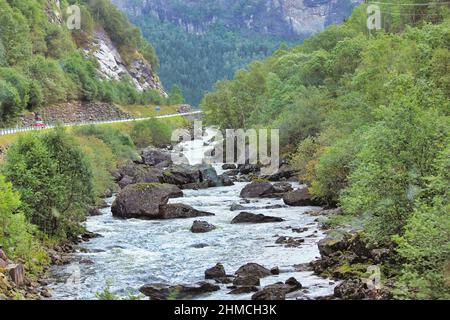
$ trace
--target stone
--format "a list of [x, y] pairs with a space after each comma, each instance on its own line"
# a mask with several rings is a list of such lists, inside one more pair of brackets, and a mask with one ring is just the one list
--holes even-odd
[[271, 274], [275, 275], [279, 275], [280, 274], [280, 270], [279, 267], [274, 267], [270, 270]]
[[6, 267], [6, 269], [13, 282], [17, 285], [19, 285], [19, 286], [23, 284], [25, 279], [25, 273], [23, 264], [19, 263], [17, 264], [11, 264]]
[[259, 291], [257, 290], [259, 289], [255, 286], [239, 286], [241, 287], [237, 287], [231, 290], [228, 294], [237, 294], [235, 295], [241, 294], [245, 294], [255, 292]]
[[226, 276], [226, 274], [225, 269], [223, 265], [219, 263], [218, 262], [215, 266], [206, 270], [205, 271], [205, 279], [218, 279], [225, 278]]
[[247, 212], [242, 212], [232, 219], [231, 224], [244, 223], [265, 223], [280, 222], [284, 221], [282, 218], [270, 216], [266, 216], [262, 214], [255, 214]]
[[282, 236], [278, 238], [275, 243], [278, 244], [282, 244], [286, 246], [287, 247], [297, 247], [304, 243], [305, 241], [304, 239], [296, 237], [292, 237]]
[[240, 194], [240, 197], [245, 198], [254, 198], [265, 197], [265, 196], [273, 194], [275, 192], [275, 188], [273, 186], [270, 182], [257, 182], [255, 181], [245, 186], [242, 190]]
[[220, 286], [203, 281], [197, 283], [193, 285], [185, 285], [183, 284], [172, 286], [165, 284], [158, 283], [156, 284], [149, 284], [142, 286], [139, 290], [141, 293], [149, 297], [153, 300], [181, 299], [189, 299], [196, 296], [220, 290]]
[[214, 214], [209, 212], [199, 211], [188, 205], [182, 204], [169, 204], [160, 206], [160, 212], [156, 219], [168, 219], [189, 218], [207, 216], [214, 216]]
[[225, 170], [230, 170], [235, 169], [238, 167], [234, 164], [224, 164], [223, 166], [222, 164], [222, 169]]
[[194, 233], [204, 233], [209, 232], [217, 228], [213, 225], [205, 221], [201, 221], [197, 220], [195, 221], [194, 221], [192, 226], [190, 230]]
[[252, 275], [238, 275], [233, 281], [233, 285], [238, 286], [259, 286], [260, 284], [260, 279], [258, 276]]
[[183, 192], [176, 186], [165, 184], [135, 184], [127, 186], [117, 196], [112, 205], [111, 209], [113, 216], [123, 218], [157, 219], [161, 218], [160, 213], [160, 207], [167, 204], [169, 198], [174, 198], [183, 196]]
[[313, 206], [318, 204], [313, 200], [311, 195], [309, 193], [307, 188], [301, 188], [303, 189], [299, 189], [285, 193], [283, 197], [283, 199], [284, 203], [290, 206]]
[[364, 299], [367, 293], [367, 285], [359, 279], [349, 279], [344, 281], [338, 285], [334, 289], [334, 296], [341, 299], [348, 300], [357, 300]]
[[264, 277], [272, 275], [270, 271], [266, 268], [256, 263], [247, 263], [239, 268], [235, 273], [238, 276], [254, 276], [258, 278], [264, 278]]
[[169, 166], [172, 164], [171, 155], [169, 151], [167, 150], [160, 149], [153, 147], [148, 147], [144, 149], [143, 149], [141, 153], [142, 162], [147, 165], [154, 166], [158, 165]]

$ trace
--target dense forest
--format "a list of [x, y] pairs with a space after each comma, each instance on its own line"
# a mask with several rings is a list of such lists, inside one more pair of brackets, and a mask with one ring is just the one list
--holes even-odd
[[282, 151], [299, 172], [299, 179], [309, 185], [310, 193], [329, 206], [341, 206], [344, 213], [330, 218], [330, 224], [364, 229], [364, 236], [369, 243], [396, 247], [396, 259], [382, 266], [384, 282], [393, 282], [396, 298], [441, 299], [450, 298], [450, 195], [448, 190], [450, 166], [450, 130], [449, 126], [450, 104], [450, 6], [443, 1], [435, 1], [430, 5], [413, 5], [431, 1], [403, 0], [381, 7], [383, 30], [367, 30], [367, 4], [357, 8], [346, 22], [338, 26], [332, 26], [308, 39], [303, 44], [291, 49], [278, 49], [269, 59], [254, 62], [246, 68], [236, 72], [234, 79], [218, 82], [214, 91], [205, 96], [201, 103], [207, 123], [227, 128], [270, 127], [280, 129]]
[[[312, 32], [297, 32], [285, 17], [282, 8], [267, 0], [225, 1], [220, 0], [208, 1], [134, 1], [113, 0], [113, 2], [124, 8], [133, 22], [142, 30], [144, 37], [153, 44], [160, 58], [159, 74], [165, 86], [171, 89], [175, 84], [181, 88], [188, 103], [198, 105], [205, 92], [211, 89], [214, 83], [219, 80], [232, 78], [235, 71], [247, 65], [252, 61], [262, 59], [270, 55], [283, 43], [289, 46], [302, 42]], [[350, 0], [345, 0], [333, 5], [330, 10], [332, 14], [328, 13], [326, 25], [341, 21], [350, 14], [354, 5]], [[299, 3], [300, 6], [316, 6], [330, 1], [324, 1], [317, 3], [313, 2]]]
[[[127, 64], [136, 58], [145, 58], [153, 68], [157, 67], [158, 59], [152, 46], [144, 40], [137, 28], [131, 25], [126, 16], [107, 0], [61, 1], [58, 8], [54, 1], [41, 0], [37, 1], [27, 0], [0, 0], [0, 124], [10, 123], [24, 110], [34, 110], [42, 106], [72, 100], [94, 100], [127, 104], [157, 102], [162, 102], [159, 91], [154, 90], [138, 91], [130, 79], [125, 77], [120, 80], [103, 80], [97, 72], [98, 63], [94, 58], [86, 53], [85, 49], [92, 45], [93, 32], [98, 28], [104, 28]], [[81, 30], [69, 30], [65, 22], [68, 17], [67, 7], [75, 3], [81, 8]]]
[[[236, 70], [245, 66], [254, 60], [265, 58], [278, 48], [283, 39], [276, 36], [261, 35], [256, 33], [244, 34], [238, 30], [233, 30], [224, 26], [217, 25], [204, 34], [187, 33], [183, 28], [166, 22], [162, 22], [151, 16], [132, 20], [141, 29], [145, 38], [151, 40], [155, 47], [158, 54], [161, 58], [160, 67], [158, 72], [163, 82], [167, 88], [180, 87], [187, 102], [197, 106], [205, 92], [210, 90], [215, 82], [222, 79], [230, 79]], [[285, 43], [291, 45], [294, 40], [286, 40]], [[297, 42], [301, 41], [300, 37]]]

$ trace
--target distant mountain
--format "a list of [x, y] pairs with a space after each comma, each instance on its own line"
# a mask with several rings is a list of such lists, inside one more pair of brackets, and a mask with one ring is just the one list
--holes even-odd
[[134, 23], [141, 27], [144, 35], [155, 47], [161, 62], [160, 75], [163, 82], [169, 88], [176, 84], [182, 88], [188, 101], [194, 104], [198, 103], [205, 90], [209, 90], [218, 79], [231, 78], [236, 70], [243, 67], [253, 60], [264, 58], [272, 53], [283, 42], [290, 44], [298, 43], [311, 34], [324, 29], [328, 25], [341, 22], [350, 15], [354, 6], [362, 2], [362, 0], [182, 0], [112, 0], [120, 9], [126, 12]]

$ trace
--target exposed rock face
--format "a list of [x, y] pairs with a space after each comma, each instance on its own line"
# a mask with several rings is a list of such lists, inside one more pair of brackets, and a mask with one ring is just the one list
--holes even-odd
[[117, 49], [106, 32], [102, 29], [97, 29], [95, 32], [94, 45], [84, 51], [93, 55], [97, 60], [99, 64], [99, 72], [105, 79], [112, 80], [119, 80], [127, 76], [131, 78], [134, 84], [139, 91], [150, 89], [158, 90], [163, 96], [167, 96], [160, 82], [151, 65], [141, 57], [134, 60], [130, 64], [125, 63]]
[[191, 232], [196, 233], [204, 233], [209, 232], [217, 228], [213, 225], [205, 221], [194, 221], [192, 226], [191, 228]]
[[[169, 198], [181, 197], [183, 194], [181, 190], [177, 187], [172, 185], [153, 183], [145, 184], [141, 183], [127, 186], [117, 196], [113, 204], [111, 209], [114, 216], [124, 218], [157, 219], [161, 217], [160, 212], [160, 207], [167, 204]], [[173, 214], [173, 210], [167, 210], [167, 215]]]
[[243, 223], [263, 223], [280, 222], [284, 221], [282, 218], [270, 216], [266, 216], [262, 214], [255, 214], [247, 212], [242, 212], [235, 217], [234, 217], [232, 221], [231, 222], [232, 224]]
[[[184, 28], [187, 32], [201, 34], [207, 32], [212, 25], [219, 24], [254, 31], [260, 33], [280, 36], [287, 38], [297, 35], [304, 35], [319, 31], [329, 24], [342, 22], [350, 13], [353, 6], [363, 0], [353, 0], [349, 2], [340, 0], [267, 0], [249, 1], [227, 0], [204, 1], [192, 0], [184, 1], [182, 10], [179, 3], [175, 1], [147, 0], [136, 1], [112, 0], [116, 4], [134, 17], [151, 15], [161, 20]], [[198, 19], [198, 15], [190, 15], [189, 12], [198, 12], [203, 19]]]

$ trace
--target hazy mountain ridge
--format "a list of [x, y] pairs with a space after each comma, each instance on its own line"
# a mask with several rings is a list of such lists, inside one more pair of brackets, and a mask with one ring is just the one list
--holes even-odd
[[362, 2], [362, 0], [249, 0], [245, 1], [231, 0], [218, 0], [214, 1], [200, 0], [190, 0], [186, 1], [174, 0], [167, 1], [159, 0], [137, 0], [133, 1], [119, 0], [111, 1], [132, 16], [136, 17], [152, 15], [163, 22], [168, 22], [183, 27], [187, 32], [196, 33], [203, 33], [209, 31], [212, 25], [219, 24], [233, 29], [238, 28], [265, 34], [278, 36], [286, 39], [309, 34], [322, 30], [327, 26], [334, 23], [341, 23], [351, 12], [354, 6]]

